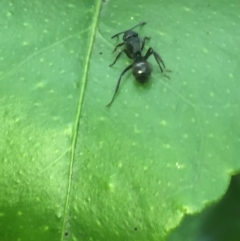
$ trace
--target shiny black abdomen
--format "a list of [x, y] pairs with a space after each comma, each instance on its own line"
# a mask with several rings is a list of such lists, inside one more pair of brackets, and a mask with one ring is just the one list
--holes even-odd
[[135, 63], [132, 67], [132, 72], [134, 76], [138, 82], [143, 84], [147, 82], [151, 74], [152, 69], [151, 64], [146, 61], [144, 62], [139, 62]]

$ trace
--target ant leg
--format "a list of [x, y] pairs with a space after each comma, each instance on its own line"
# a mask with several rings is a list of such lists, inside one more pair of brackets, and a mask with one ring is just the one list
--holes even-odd
[[[166, 69], [165, 65], [160, 55], [157, 53], [150, 47], [147, 52], [145, 56], [144, 57], [145, 61], [146, 60], [153, 54], [155, 59], [159, 66], [162, 73], [164, 73], [163, 68], [164, 66], [164, 69]], [[170, 79], [170, 77], [168, 75], [164, 74], [164, 76]], [[163, 67], [162, 68], [161, 63], [163, 66]]]
[[144, 57], [145, 61], [146, 60], [153, 54], [155, 59], [159, 66], [161, 70], [162, 73], [163, 71], [163, 67], [162, 69], [161, 62], [163, 66], [165, 69], [165, 65], [161, 57], [150, 47], [147, 52], [145, 56]]
[[137, 27], [139, 26], [143, 27], [142, 26], [146, 24], [146, 22], [140, 22], [140, 23], [130, 29], [116, 34], [111, 37], [112, 39], [119, 36], [119, 35], [123, 34], [128, 31], [132, 30]]
[[134, 59], [134, 58], [125, 48], [124, 51], [125, 53], [129, 59]]
[[118, 48], [124, 45], [126, 43], [124, 42], [119, 44], [114, 48], [113, 52], [115, 52], [117, 49]]
[[109, 65], [110, 67], [113, 66], [122, 54], [124, 52], [127, 56], [128, 58], [132, 59], [132, 56], [124, 49], [120, 51], [116, 57], [113, 63]]
[[145, 44], [146, 40], [150, 40], [150, 37], [144, 37], [142, 42], [141, 51], [144, 49]]
[[112, 99], [109, 104], [108, 103], [106, 107], [110, 107], [110, 106], [113, 102], [117, 92], [119, 88], [122, 76], [129, 70], [131, 69], [133, 64], [130, 65], [124, 69], [119, 78], [116, 86], [114, 94], [112, 98]]
[[114, 65], [124, 51], [125, 50], [121, 50], [116, 57], [113, 63], [109, 65], [110, 67]]

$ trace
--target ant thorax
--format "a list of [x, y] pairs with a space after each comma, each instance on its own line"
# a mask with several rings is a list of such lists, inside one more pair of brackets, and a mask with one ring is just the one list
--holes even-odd
[[126, 44], [128, 50], [130, 54], [134, 56], [138, 55], [138, 52], [141, 56], [141, 42], [138, 36], [136, 38], [135, 36], [130, 38], [129, 38]]

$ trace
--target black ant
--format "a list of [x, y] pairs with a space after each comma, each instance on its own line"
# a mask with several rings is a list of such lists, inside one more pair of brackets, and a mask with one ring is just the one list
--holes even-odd
[[[110, 64], [110, 67], [114, 65], [124, 51], [128, 58], [133, 59], [133, 63], [124, 69], [121, 74], [118, 80], [114, 94], [111, 101], [107, 106], [108, 108], [113, 103], [114, 99], [119, 88], [122, 76], [129, 70], [132, 68], [132, 72], [135, 78], [139, 83], [143, 84], [147, 82], [152, 72], [152, 68], [150, 64], [147, 60], [151, 55], [153, 55], [160, 68], [162, 74], [166, 68], [164, 63], [160, 55], [154, 51], [151, 47], [146, 52], [145, 56], [142, 56], [142, 52], [144, 48], [146, 40], [150, 40], [150, 37], [144, 37], [142, 41], [140, 39], [137, 32], [133, 31], [134, 28], [141, 26], [141, 27], [147, 23], [145, 22], [141, 22], [132, 28], [128, 30], [118, 33], [111, 37], [112, 39], [119, 36], [119, 35], [123, 34], [123, 42], [118, 44], [113, 51], [114, 53], [119, 47], [124, 46], [124, 47], [119, 53], [112, 64]], [[165, 77], [169, 78], [170, 77], [164, 74]]]

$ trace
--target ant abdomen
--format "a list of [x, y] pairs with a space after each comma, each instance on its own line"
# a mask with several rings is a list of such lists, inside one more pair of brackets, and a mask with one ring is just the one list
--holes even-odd
[[134, 76], [138, 82], [143, 84], [147, 82], [151, 74], [152, 70], [151, 64], [146, 61], [141, 61], [143, 62], [138, 62], [133, 64], [132, 68], [132, 72]]

